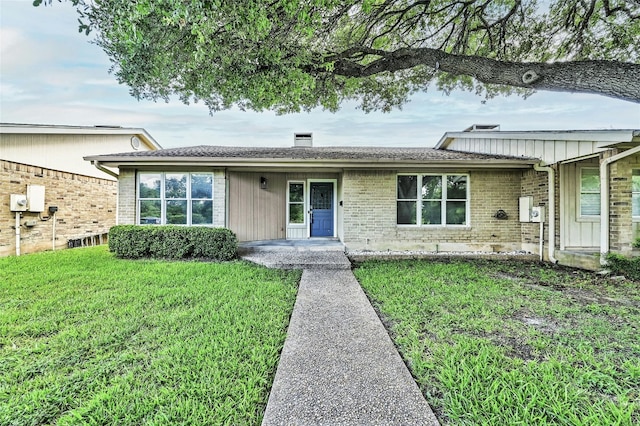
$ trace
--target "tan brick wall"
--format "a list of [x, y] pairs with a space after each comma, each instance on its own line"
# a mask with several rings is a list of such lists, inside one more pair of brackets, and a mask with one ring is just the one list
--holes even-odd
[[[121, 168], [119, 174], [118, 224], [135, 224], [137, 212], [136, 195], [136, 169], [131, 169]], [[214, 195], [213, 222], [214, 226], [221, 227], [226, 226], [225, 220], [226, 216], [226, 185], [225, 172], [221, 170], [207, 170], [213, 173], [213, 187]], [[158, 170], [159, 173], [166, 170]]]
[[[47, 218], [49, 206], [57, 206], [59, 210], [56, 214], [56, 233], [55, 244], [56, 248], [66, 248], [69, 239], [75, 239], [105, 233], [115, 224], [116, 216], [117, 182], [113, 181], [53, 170], [0, 160], [0, 194], [1, 198], [0, 211], [0, 256], [12, 255], [16, 253], [15, 240], [15, 213], [10, 211], [10, 194], [26, 194], [27, 184], [40, 185], [45, 186], [45, 210], [40, 217]], [[20, 245], [21, 254], [29, 253], [52, 249], [53, 219], [41, 220], [37, 213], [23, 212], [20, 230], [21, 234]], [[31, 227], [24, 226], [26, 221], [35, 221], [35, 226]]]
[[610, 189], [610, 251], [627, 255], [631, 254], [633, 241], [636, 237], [633, 232], [632, 213], [632, 205], [631, 201], [632, 197], [632, 169], [640, 163], [640, 154], [622, 159], [610, 165], [609, 181]]
[[[343, 179], [344, 221], [344, 241], [349, 249], [420, 249], [434, 251], [469, 250], [498, 251], [509, 251], [521, 248], [521, 228], [518, 218], [518, 199], [521, 189], [521, 171], [473, 171], [469, 173], [470, 197], [470, 225], [462, 227], [432, 227], [396, 226], [396, 171], [345, 171]], [[494, 216], [499, 209], [503, 209], [509, 215], [507, 220], [497, 220]], [[416, 173], [433, 173], [433, 170], [421, 170]]]
[[136, 224], [136, 202], [135, 198], [136, 194], [136, 173], [134, 169], [119, 169], [118, 215], [118, 224]]
[[[545, 207], [544, 242], [546, 247], [549, 242], [549, 210], [550, 212], [549, 195], [548, 174], [545, 172], [540, 172], [533, 170], [523, 171], [521, 191], [521, 196], [533, 196], [533, 206], [540, 206]], [[538, 247], [540, 242], [540, 224], [536, 222], [532, 223], [522, 223], [522, 242], [524, 247]], [[560, 199], [559, 174], [556, 167], [555, 178], [555, 245], [559, 248], [560, 240], [560, 210], [559, 212]]]

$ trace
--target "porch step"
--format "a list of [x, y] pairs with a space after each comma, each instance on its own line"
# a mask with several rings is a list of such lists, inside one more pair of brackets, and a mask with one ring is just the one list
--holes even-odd
[[242, 259], [271, 268], [288, 269], [329, 270], [347, 270], [351, 269], [351, 263], [343, 251], [333, 250], [300, 250], [280, 248], [276, 250], [239, 250], [239, 254]]

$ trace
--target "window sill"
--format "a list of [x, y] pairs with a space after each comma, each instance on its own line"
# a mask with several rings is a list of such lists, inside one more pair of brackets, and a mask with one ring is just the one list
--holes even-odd
[[413, 225], [397, 224], [396, 226], [397, 228], [416, 229], [447, 229], [464, 230], [468, 230], [472, 229], [471, 225]]

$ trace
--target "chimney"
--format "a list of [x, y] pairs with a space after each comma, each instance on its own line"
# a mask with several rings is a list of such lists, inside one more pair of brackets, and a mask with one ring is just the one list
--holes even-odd
[[294, 147], [312, 147], [312, 133], [294, 133]]

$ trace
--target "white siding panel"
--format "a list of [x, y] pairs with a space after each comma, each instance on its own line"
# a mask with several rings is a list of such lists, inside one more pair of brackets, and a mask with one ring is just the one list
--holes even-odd
[[579, 218], [579, 207], [578, 203], [579, 195], [579, 171], [582, 166], [597, 166], [598, 162], [591, 160], [579, 162], [567, 164], [562, 167], [562, 186], [565, 192], [563, 199], [564, 204], [562, 210], [564, 227], [562, 236], [563, 246], [567, 249], [584, 249], [595, 250], [599, 248], [600, 242], [600, 224], [599, 220], [587, 220]]
[[307, 228], [294, 228], [288, 227], [287, 229], [287, 233], [286, 238], [289, 239], [303, 239], [307, 238]]
[[471, 133], [468, 137], [456, 139], [452, 141], [448, 148], [452, 150], [521, 157], [529, 157], [538, 158], [549, 164], [553, 164], [562, 161], [591, 154], [603, 150], [598, 148], [596, 142], [588, 140], [558, 140], [524, 139], [508, 137], [503, 138], [487, 137], [479, 137]]
[[[115, 180], [114, 178], [100, 171], [82, 158], [85, 156], [116, 153], [133, 151], [131, 144], [131, 135], [79, 134], [18, 134], [2, 133], [0, 137], [0, 159], [61, 171], [106, 179]], [[140, 150], [147, 150], [146, 146], [142, 145]]]

